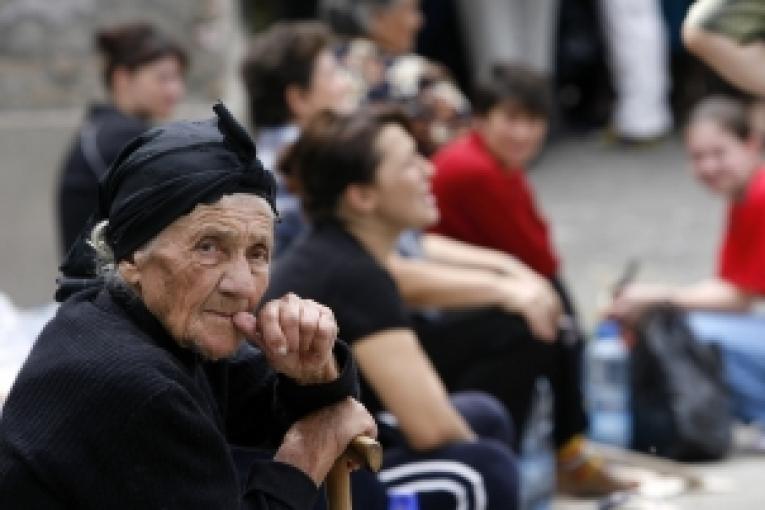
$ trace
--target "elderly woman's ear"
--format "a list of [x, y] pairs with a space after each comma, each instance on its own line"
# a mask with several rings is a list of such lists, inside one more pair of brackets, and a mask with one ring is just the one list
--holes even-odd
[[140, 272], [134, 261], [135, 257], [139, 255], [139, 251], [129, 260], [125, 259], [120, 261], [118, 264], [118, 272], [123, 281], [132, 289], [140, 293]]

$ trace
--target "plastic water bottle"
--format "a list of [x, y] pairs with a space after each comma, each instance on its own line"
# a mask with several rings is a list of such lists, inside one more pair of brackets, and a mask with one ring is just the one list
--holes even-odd
[[589, 436], [595, 441], [625, 448], [630, 446], [632, 430], [629, 396], [629, 357], [627, 348], [620, 334], [620, 329], [617, 323], [609, 320], [601, 323], [596, 330], [595, 336], [588, 347], [586, 373], [586, 394], [590, 425]]
[[553, 395], [549, 382], [544, 378], [539, 378], [536, 382], [529, 415], [521, 442], [520, 473], [521, 510], [546, 510], [550, 508], [555, 489], [555, 457], [553, 441]]
[[419, 504], [417, 494], [413, 492], [399, 489], [395, 489], [388, 492], [388, 510], [419, 510]]

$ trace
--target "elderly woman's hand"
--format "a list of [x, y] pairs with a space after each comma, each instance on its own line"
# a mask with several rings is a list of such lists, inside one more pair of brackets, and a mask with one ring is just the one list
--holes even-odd
[[338, 375], [337, 367], [332, 350], [338, 331], [332, 310], [314, 301], [302, 299], [294, 294], [290, 293], [280, 299], [271, 301], [265, 304], [256, 317], [249, 313], [241, 312], [234, 316], [234, 322], [243, 334], [263, 351], [273, 369], [296, 380], [299, 384], [315, 384], [334, 380]]
[[321, 409], [295, 422], [286, 433], [282, 444], [274, 456], [274, 460], [295, 466], [305, 472], [318, 486], [322, 483], [335, 461], [346, 449], [351, 440], [358, 435], [364, 435], [373, 438], [377, 436], [377, 427], [375, 421], [362, 404], [350, 397]]

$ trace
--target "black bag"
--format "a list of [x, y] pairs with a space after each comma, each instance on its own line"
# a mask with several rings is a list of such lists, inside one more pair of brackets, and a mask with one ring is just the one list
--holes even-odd
[[716, 345], [700, 343], [689, 328], [683, 312], [674, 306], [663, 304], [648, 310], [638, 323], [636, 344], [630, 357], [633, 425], [633, 449], [679, 460], [713, 460], [723, 458], [730, 449], [732, 438], [731, 430], [732, 422], [728, 393], [724, 380], [721, 354]]

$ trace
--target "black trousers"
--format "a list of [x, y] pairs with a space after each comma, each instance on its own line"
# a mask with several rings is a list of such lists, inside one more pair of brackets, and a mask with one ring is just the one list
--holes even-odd
[[442, 312], [435, 316], [417, 314], [414, 318], [414, 327], [423, 346], [450, 391], [478, 390], [486, 392], [503, 402], [513, 419], [516, 428], [515, 447], [519, 447], [520, 437], [528, 417], [536, 379], [542, 375], [549, 380], [554, 397], [554, 437], [556, 446], [561, 446], [572, 437], [585, 431], [587, 424], [581, 389], [582, 363], [584, 339], [575, 319], [575, 313], [563, 283], [556, 279], [552, 282], [558, 292], [573, 323], [571, 328], [561, 332], [555, 343], [546, 343], [535, 338], [522, 317], [496, 309], [484, 309]]

